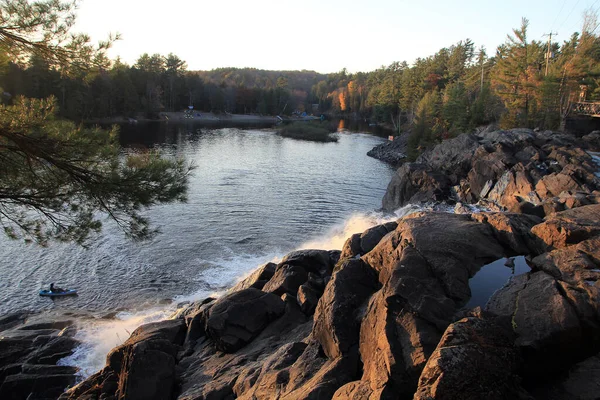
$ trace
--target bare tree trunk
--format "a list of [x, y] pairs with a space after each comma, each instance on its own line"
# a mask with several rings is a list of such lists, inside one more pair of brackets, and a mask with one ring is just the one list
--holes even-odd
[[398, 130], [398, 125], [397, 125], [395, 120], [394, 119], [394, 114], [392, 113], [390, 113], [390, 117], [392, 122], [393, 128], [394, 126], [394, 131], [397, 132]]

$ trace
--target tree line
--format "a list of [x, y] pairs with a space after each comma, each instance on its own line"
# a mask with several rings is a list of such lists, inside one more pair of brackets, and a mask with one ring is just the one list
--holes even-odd
[[490, 122], [499, 122], [502, 127], [538, 127], [542, 129], [560, 129], [572, 102], [581, 98], [593, 101], [600, 99], [600, 40], [595, 33], [598, 27], [597, 17], [589, 11], [585, 16], [581, 33], [575, 33], [562, 43], [531, 40], [528, 36], [528, 20], [524, 20], [491, 55], [468, 39], [441, 49], [432, 56], [417, 59], [411, 66], [406, 62], [395, 62], [371, 72], [348, 73], [346, 69], [331, 74], [320, 74], [313, 71], [267, 71], [250, 68], [222, 68], [209, 71], [188, 71], [185, 62], [175, 55], [144, 54], [131, 66], [118, 60], [90, 60], [90, 65], [66, 75], [59, 64], [49, 62], [43, 55], [33, 55], [26, 63], [10, 62], [10, 57], [0, 54], [0, 83], [5, 104], [20, 95], [30, 98], [56, 97], [60, 116], [75, 120], [103, 119], [116, 116], [158, 118], [162, 111], [181, 111], [191, 106], [202, 112], [255, 113], [273, 115], [302, 112], [334, 115], [388, 124], [398, 131], [412, 131], [411, 148], [415, 152], [421, 147]]

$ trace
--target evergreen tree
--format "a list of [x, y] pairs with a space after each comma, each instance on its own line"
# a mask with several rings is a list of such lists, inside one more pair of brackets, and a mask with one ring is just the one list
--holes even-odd
[[[181, 161], [166, 160], [153, 153], [130, 156], [123, 159], [115, 139], [116, 132], [98, 129], [83, 129], [56, 117], [56, 102], [54, 98], [42, 99], [27, 99], [19, 96], [11, 105], [0, 105], [0, 224], [8, 236], [47, 245], [50, 240], [73, 241], [83, 244], [91, 233], [100, 231], [102, 215], [110, 216], [131, 238], [142, 239], [156, 232], [149, 227], [149, 221], [140, 214], [144, 208], [160, 203], [185, 200], [190, 167]], [[102, 52], [82, 51], [91, 49], [84, 37], [75, 36], [71, 42], [62, 43], [73, 22], [73, 4], [53, 0], [30, 2], [23, 0], [7, 0], [1, 3], [0, 48], [5, 48], [12, 52], [14, 62], [24, 62], [33, 58], [59, 64], [68, 59], [79, 69], [87, 69], [102, 58]]]
[[513, 36], [508, 36], [507, 43], [499, 47], [497, 53], [497, 63], [494, 69], [493, 80], [496, 92], [502, 100], [507, 112], [501, 117], [501, 125], [505, 127], [532, 127], [537, 107], [535, 95], [540, 76], [540, 71], [544, 52], [542, 46], [535, 42], [528, 42], [527, 33], [529, 21], [523, 17], [521, 28], [513, 30]]
[[439, 117], [441, 104], [439, 91], [436, 89], [426, 93], [418, 104], [415, 113], [415, 119], [413, 129], [409, 138], [408, 145], [408, 156], [410, 160], [414, 160], [421, 151], [421, 147], [426, 147], [438, 141], [443, 129], [441, 121]]
[[469, 104], [467, 94], [465, 88], [464, 83], [460, 82], [456, 82], [446, 86], [444, 93], [444, 103], [442, 109], [442, 115], [446, 129], [450, 135], [454, 136], [466, 132], [469, 126], [470, 119], [469, 110]]

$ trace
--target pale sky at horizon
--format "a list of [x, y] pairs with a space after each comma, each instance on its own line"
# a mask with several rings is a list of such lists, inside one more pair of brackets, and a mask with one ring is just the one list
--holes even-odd
[[471, 0], [453, 1], [431, 0], [427, 1], [385, 0], [356, 1], [350, 0], [308, 0], [293, 2], [285, 0], [225, 1], [141, 0], [83, 0], [78, 11], [76, 31], [88, 33], [95, 41], [105, 39], [109, 34], [118, 32], [123, 36], [108, 53], [113, 58], [118, 56], [130, 65], [143, 53], [175, 54], [187, 62], [188, 70], [208, 70], [220, 67], [249, 67], [272, 70], [313, 70], [324, 73], [339, 71], [345, 67], [351, 72], [370, 71], [397, 61], [413, 62], [416, 58], [426, 57], [465, 38], [472, 39], [477, 47], [484, 45], [489, 55], [494, 54], [496, 47], [506, 40], [506, 35], [519, 26], [522, 17], [529, 18], [529, 40], [547, 40], [542, 35], [551, 31], [558, 32], [556, 40], [561, 43], [581, 28], [583, 10], [590, 8], [600, 12], [600, 0], [529, 0], [481, 1]]

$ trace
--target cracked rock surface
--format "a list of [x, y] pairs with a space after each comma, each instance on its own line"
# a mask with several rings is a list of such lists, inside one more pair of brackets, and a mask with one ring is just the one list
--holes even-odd
[[[189, 305], [171, 321], [139, 328], [125, 344], [112, 351], [103, 370], [63, 395], [62, 399], [323, 399], [594, 399], [600, 347], [600, 211], [598, 185], [593, 163], [586, 152], [593, 141], [580, 142], [571, 136], [522, 129], [467, 135], [445, 142], [423, 155], [416, 164], [405, 164], [391, 183], [383, 205], [393, 208], [420, 199], [429, 201], [457, 196], [465, 203], [484, 201], [498, 211], [458, 214], [422, 211], [350, 236], [342, 251], [304, 250], [291, 253], [278, 264], [266, 264], [218, 300], [210, 299]], [[471, 296], [470, 280], [484, 266], [502, 257], [525, 256], [532, 271], [512, 278], [491, 297], [483, 309], [464, 309]], [[161, 384], [151, 390], [150, 377]]]

